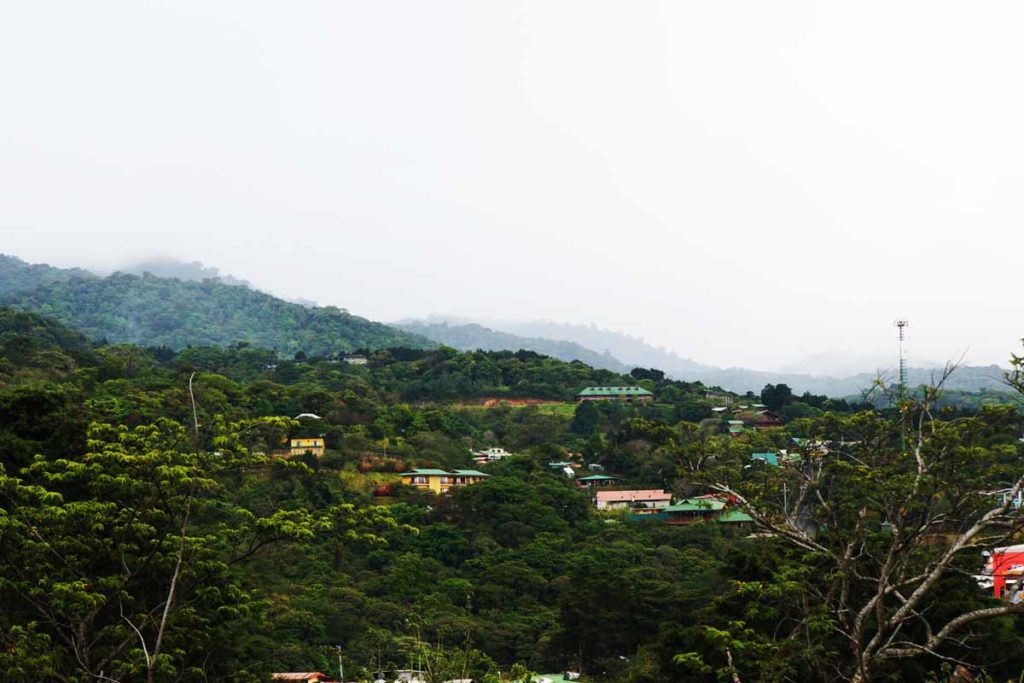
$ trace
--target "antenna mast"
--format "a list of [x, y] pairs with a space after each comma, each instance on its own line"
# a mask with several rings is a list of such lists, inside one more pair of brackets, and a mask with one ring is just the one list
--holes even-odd
[[906, 360], [904, 352], [905, 330], [909, 325], [909, 321], [905, 319], [898, 319], [894, 322], [894, 326], [898, 329], [899, 355], [899, 385], [898, 394], [901, 401], [905, 399], [905, 390], [907, 382], [907, 373]]

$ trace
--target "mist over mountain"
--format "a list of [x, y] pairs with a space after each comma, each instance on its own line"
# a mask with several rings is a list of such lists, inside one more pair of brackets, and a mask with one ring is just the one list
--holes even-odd
[[[574, 343], [593, 352], [611, 356], [627, 366], [656, 368], [679, 380], [694, 381], [740, 393], [750, 391], [757, 393], [767, 384], [786, 384], [798, 393], [808, 392], [836, 397], [857, 395], [880, 379], [892, 386], [898, 371], [884, 359], [867, 357], [847, 358], [839, 354], [816, 354], [808, 358], [808, 370], [802, 371], [795, 364], [787, 365], [794, 370], [773, 372], [737, 367], [721, 368], [701, 363], [670, 350], [654, 346], [640, 338], [590, 325], [571, 324], [548, 321], [488, 320], [475, 321], [492, 330], [535, 340], [549, 340]], [[961, 366], [947, 382], [947, 388], [969, 391], [1005, 391], [1002, 368], [994, 366]], [[908, 383], [914, 386], [933, 383], [941, 376], [941, 365], [937, 364], [908, 369]], [[424, 324], [431, 326], [447, 324], [454, 326], [473, 325], [474, 321], [454, 316], [434, 315], [425, 319]], [[841, 367], [847, 372], [832, 374], [814, 370], [825, 367]], [[492, 343], [500, 343], [500, 337], [492, 337]], [[510, 339], [508, 349], [518, 343]]]
[[158, 277], [179, 279], [185, 281], [194, 281], [215, 280], [228, 285], [242, 286], [252, 288], [252, 284], [247, 280], [237, 278], [231, 275], [222, 273], [217, 267], [208, 266], [198, 261], [187, 262], [167, 257], [157, 257], [116, 269], [120, 272], [137, 275], [151, 274]]
[[[137, 263], [123, 271], [104, 277], [79, 268], [63, 269], [41, 264], [31, 265], [15, 257], [0, 255], [0, 300], [18, 309], [49, 315], [96, 339], [180, 348], [187, 345], [228, 344], [241, 340], [287, 353], [304, 352], [321, 354], [390, 346], [429, 347], [438, 342], [462, 350], [528, 350], [568, 361], [579, 361], [596, 368], [626, 373], [632, 367], [656, 368], [679, 380], [694, 381], [736, 392], [759, 392], [767, 384], [788, 384], [794, 391], [838, 397], [857, 395], [880, 379], [891, 385], [898, 372], [886, 359], [819, 353], [809, 356], [805, 365], [789, 364], [780, 372], [708, 365], [626, 333], [603, 329], [597, 326], [544, 321], [474, 320], [436, 314], [421, 320], [406, 319], [393, 326], [367, 320], [334, 307], [318, 307], [310, 300], [288, 301], [253, 288], [249, 282], [200, 263], [160, 258]], [[972, 392], [1004, 390], [1003, 369], [993, 366], [963, 366], [945, 383], [948, 388]], [[942, 374], [938, 364], [909, 369], [910, 385], [930, 384]], [[848, 372], [831, 374], [820, 369], [839, 367]]]
[[443, 322], [430, 322], [409, 320], [396, 323], [399, 328], [460, 350], [529, 350], [566, 361], [580, 361], [592, 367], [627, 373], [633, 366], [625, 364], [608, 353], [600, 353], [571, 341], [519, 336], [490, 329], [478, 324], [459, 324]]

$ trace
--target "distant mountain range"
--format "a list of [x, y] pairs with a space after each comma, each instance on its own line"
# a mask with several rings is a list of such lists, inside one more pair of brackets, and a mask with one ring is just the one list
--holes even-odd
[[[436, 315], [423, 320], [405, 320], [394, 326], [368, 320], [334, 307], [319, 307], [308, 301], [290, 302], [252, 288], [249, 283], [201, 264], [158, 259], [126, 267], [125, 271], [103, 276], [79, 268], [65, 269], [39, 264], [33, 266], [15, 257], [0, 255], [0, 305], [40, 313], [58, 320], [96, 340], [178, 348], [190, 345], [227, 345], [240, 341], [290, 354], [300, 351], [317, 355], [393, 346], [428, 348], [440, 343], [464, 350], [529, 350], [568, 361], [577, 360], [593, 367], [624, 373], [633, 367], [656, 368], [677, 379], [703, 383], [739, 393], [758, 392], [767, 384], [788, 384], [794, 391], [842, 397], [858, 394], [881, 376], [891, 384], [897, 372], [891, 367], [839, 377], [795, 372], [769, 372], [706, 365], [632, 336], [587, 325], [540, 321], [470, 320]], [[945, 386], [971, 392], [1005, 390], [1002, 369], [996, 366], [962, 366]], [[927, 367], [909, 370], [911, 385], [929, 384], [940, 371]]]
[[[452, 329], [472, 327], [472, 334], [461, 337], [462, 348], [527, 348], [545, 341], [571, 343], [576, 347], [566, 347], [567, 355], [558, 355], [565, 360], [580, 359], [586, 353], [626, 367], [657, 368], [679, 380], [694, 381], [740, 393], [751, 391], [758, 393], [767, 384], [786, 384], [798, 393], [808, 392], [837, 397], [857, 395], [881, 377], [891, 386], [897, 375], [895, 368], [883, 368], [840, 377], [793, 372], [769, 372], [738, 368], [721, 368], [703, 364], [663, 348], [656, 347], [638, 338], [590, 325], [578, 325], [545, 321], [473, 321], [458, 317], [431, 316], [422, 321], [403, 321], [402, 326], [441, 343], [451, 343], [443, 338], [443, 332], [452, 338]], [[962, 366], [947, 382], [946, 387], [968, 391], [1001, 391], [1007, 389], [1003, 382], [1003, 370], [997, 366]], [[913, 386], [932, 383], [942, 373], [940, 368], [910, 368], [907, 381]]]
[[96, 340], [176, 348], [200, 345], [226, 346], [239, 341], [290, 355], [300, 351], [310, 354], [325, 355], [365, 348], [406, 347], [429, 348], [437, 345], [425, 338], [381, 323], [373, 322], [334, 307], [307, 307], [237, 284], [227, 284], [218, 277], [199, 280], [116, 273], [103, 277], [77, 269], [65, 270], [43, 265], [30, 265], [14, 257], [0, 255], [0, 304], [54, 318]]
[[423, 321], [403, 321], [395, 324], [399, 328], [460, 350], [529, 350], [566, 361], [580, 361], [592, 367], [605, 369], [621, 373], [627, 373], [632, 367], [623, 363], [608, 353], [599, 353], [574, 342], [532, 337], [519, 336], [494, 330], [475, 324], [450, 324], [446, 322], [435, 323]]

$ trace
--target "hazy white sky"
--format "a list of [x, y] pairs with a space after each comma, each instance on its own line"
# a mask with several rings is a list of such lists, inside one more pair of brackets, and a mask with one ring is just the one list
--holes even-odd
[[774, 369], [823, 351], [872, 358], [893, 353], [895, 316], [911, 319], [911, 358], [943, 360], [966, 349], [971, 363], [1005, 362], [1024, 334], [1024, 305], [1020, 291], [1024, 123], [1022, 4], [1018, 2], [601, 2], [595, 1], [131, 2], [10, 2], [0, 7], [0, 250], [36, 262], [107, 267], [158, 254], [206, 262], [284, 296], [314, 298], [381, 321], [432, 313], [587, 322], [630, 332], [706, 363]]

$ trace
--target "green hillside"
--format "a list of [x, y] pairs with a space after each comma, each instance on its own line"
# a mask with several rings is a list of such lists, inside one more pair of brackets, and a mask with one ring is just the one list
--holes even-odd
[[374, 349], [396, 346], [427, 348], [436, 345], [425, 338], [356, 316], [335, 307], [308, 308], [244, 287], [234, 286], [211, 280], [199, 282], [117, 273], [103, 279], [54, 269], [44, 270], [7, 258], [0, 276], [0, 291], [8, 292], [1, 302], [12, 307], [53, 317], [96, 340], [176, 348], [200, 345], [226, 345], [242, 341], [288, 355], [301, 351], [322, 356], [364, 348]]
[[[1004, 406], [947, 414], [918, 403], [874, 412], [773, 386], [759, 397], [730, 395], [639, 367], [626, 376], [529, 352], [391, 348], [370, 352], [365, 366], [309, 355], [287, 360], [256, 346], [168, 348], [91, 344], [85, 337], [39, 315], [0, 309], [0, 679], [14, 683], [93, 680], [269, 683], [273, 671], [335, 671], [340, 647], [348, 681], [371, 682], [383, 671], [422, 666], [427, 683], [471, 679], [480, 683], [532, 683], [528, 672], [581, 671], [580, 683], [850, 680], [860, 664], [841, 629], [866, 605], [890, 620], [902, 602], [875, 603], [887, 557], [898, 565], [910, 599], [941, 623], [984, 610], [936, 653], [904, 661], [875, 656], [873, 680], [948, 680], [942, 658], [964, 661], [993, 681], [1013, 680], [1024, 667], [1018, 608], [996, 600], [973, 579], [984, 558], [968, 545], [933, 589], [917, 578], [947, 556], [945, 540], [971, 527], [999, 501], [987, 494], [1020, 477], [1022, 414]], [[654, 514], [599, 508], [593, 498], [616, 488], [638, 493], [666, 490], [677, 503]], [[481, 469], [481, 480], [437, 495], [399, 476], [409, 469]], [[589, 384], [637, 384], [654, 392], [654, 403], [571, 402], [576, 391]], [[756, 398], [781, 411], [786, 424], [729, 432], [727, 418], [744, 420]], [[582, 476], [600, 465], [616, 484], [590, 491], [565, 475], [567, 464]], [[290, 455], [287, 438], [322, 437], [324, 452]], [[470, 451], [495, 445], [515, 454], [497, 462], [475, 463]], [[1024, 511], [1009, 508], [1002, 520], [1020, 530]], [[538, 401], [483, 402], [484, 397], [530, 398]], [[859, 640], [875, 636], [879, 627], [869, 622]], [[924, 641], [928, 632], [908, 630], [904, 637]], [[726, 416], [712, 411], [723, 402], [735, 406]], [[925, 457], [928, 477], [914, 476]], [[169, 295], [207, 291], [174, 288]], [[794, 509], [809, 522], [797, 527]]]

